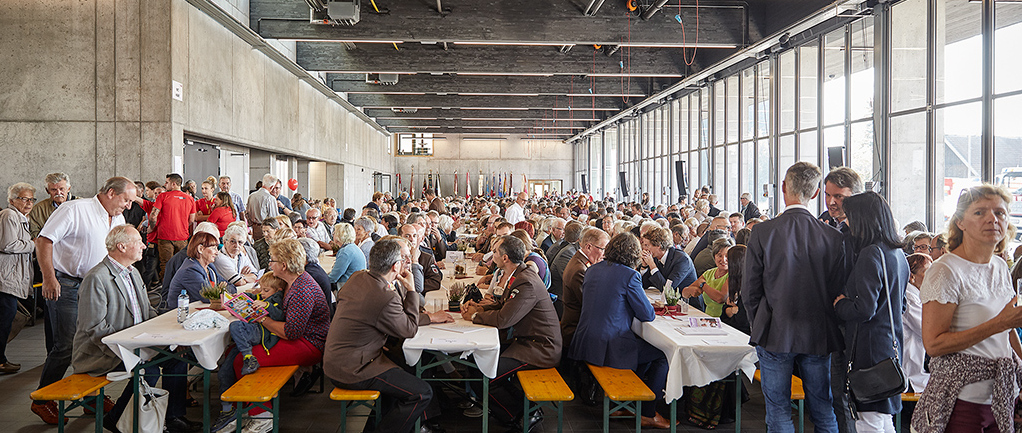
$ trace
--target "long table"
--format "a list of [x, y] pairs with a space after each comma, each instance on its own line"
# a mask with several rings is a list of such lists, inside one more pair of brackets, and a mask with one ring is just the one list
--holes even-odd
[[[174, 358], [191, 365], [197, 365], [203, 369], [203, 417], [204, 431], [209, 433], [211, 427], [209, 398], [210, 378], [210, 371], [216, 369], [219, 358], [223, 355], [230, 340], [229, 328], [214, 328], [203, 330], [185, 330], [177, 320], [177, 310], [175, 309], [161, 315], [105, 337], [101, 341], [113, 350], [121, 359], [127, 372], [132, 372], [135, 401], [137, 412], [139, 399], [138, 390], [141, 369], [169, 358]], [[186, 346], [194, 356], [194, 360], [175, 349]], [[192, 302], [189, 310], [194, 312], [197, 308], [209, 306], [200, 302]], [[218, 312], [230, 320], [237, 320], [227, 311]], [[133, 431], [138, 432], [138, 417], [134, 416]]]
[[[651, 322], [632, 321], [631, 329], [636, 335], [665, 353], [669, 366], [667, 384], [664, 394], [665, 401], [671, 403], [672, 419], [672, 433], [676, 428], [674, 420], [676, 403], [683, 395], [685, 386], [705, 386], [715, 381], [723, 379], [734, 372], [742, 372], [751, 380], [755, 370], [755, 364], [758, 360], [754, 347], [749, 345], [749, 336], [726, 324], [722, 325], [727, 335], [701, 336], [684, 335], [676, 330], [689, 317], [710, 317], [696, 308], [689, 308], [686, 315], [675, 318], [667, 316], [658, 316]], [[741, 377], [736, 377], [738, 383], [736, 387], [736, 432], [740, 432], [741, 418], [740, 403]]]

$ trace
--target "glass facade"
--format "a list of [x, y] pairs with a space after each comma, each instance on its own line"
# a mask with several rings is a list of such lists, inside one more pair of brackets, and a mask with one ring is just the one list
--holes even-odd
[[[903, 225], [918, 219], [935, 231], [943, 230], [962, 189], [985, 181], [1005, 185], [1017, 198], [1012, 210], [1014, 224], [1022, 224], [1022, 123], [1016, 119], [1022, 111], [1022, 59], [1014, 45], [1022, 36], [1022, 2], [993, 2], [994, 13], [984, 18], [982, 2], [966, 0], [903, 0], [876, 5], [872, 14], [840, 24], [824, 24], [781, 47], [773, 47], [754, 64], [695, 82], [637, 116], [620, 119], [614, 126], [587, 138], [575, 166], [595, 173], [601, 183], [592, 190], [614, 195], [617, 199], [634, 200], [649, 192], [651, 205], [674, 203], [701, 186], [709, 186], [723, 210], [737, 211], [740, 194], [750, 193], [764, 211], [772, 216], [783, 203], [779, 189], [786, 168], [798, 160], [818, 164], [825, 174], [833, 167], [848, 166], [857, 171], [869, 187], [888, 198], [896, 219]], [[622, 195], [616, 173], [625, 171], [630, 194]], [[992, 29], [993, 47], [986, 45], [982, 29]], [[820, 199], [810, 205], [816, 213], [826, 209]], [[686, 184], [678, 185], [676, 163]]]

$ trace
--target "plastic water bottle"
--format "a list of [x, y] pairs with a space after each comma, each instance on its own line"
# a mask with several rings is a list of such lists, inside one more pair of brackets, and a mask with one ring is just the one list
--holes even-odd
[[183, 291], [178, 295], [177, 314], [177, 319], [178, 323], [182, 323], [187, 319], [189, 312], [189, 304], [190, 302], [188, 294]]

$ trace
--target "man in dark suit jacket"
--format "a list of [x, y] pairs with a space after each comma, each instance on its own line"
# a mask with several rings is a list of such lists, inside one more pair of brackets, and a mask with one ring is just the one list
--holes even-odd
[[[112, 228], [107, 236], [108, 256], [92, 269], [83, 277], [80, 289], [78, 324], [73, 342], [74, 350], [72, 365], [75, 372], [99, 376], [115, 371], [125, 371], [121, 359], [105, 344], [101, 341], [104, 337], [155, 317], [157, 313], [148, 300], [146, 289], [139, 271], [131, 265], [141, 259], [145, 244], [137, 230], [129, 224]], [[163, 386], [171, 395], [167, 409], [166, 418], [168, 430], [172, 432], [185, 431], [197, 431], [202, 425], [185, 419], [185, 396], [187, 384], [185, 378], [172, 374], [185, 374], [187, 366], [179, 360], [166, 360], [155, 366], [147, 368], [144, 378], [148, 384], [155, 386], [159, 378], [158, 369], [163, 368]], [[125, 409], [133, 393], [130, 386], [125, 388], [111, 410], [106, 414], [103, 424], [108, 430], [117, 431], [114, 427]]]
[[[420, 314], [419, 297], [414, 295], [415, 290], [412, 273], [407, 266], [411, 253], [407, 242], [394, 238], [386, 238], [375, 244], [371, 252], [367, 270], [355, 272], [338, 292], [338, 306], [327, 336], [323, 360], [324, 370], [335, 386], [348, 389], [379, 390], [384, 401], [383, 407], [387, 409], [375, 431], [407, 433], [411, 431], [415, 422], [425, 411], [432, 397], [432, 390], [426, 382], [401, 368], [384, 354], [383, 348], [388, 337], [413, 338], [419, 326], [429, 324], [428, 316]], [[408, 292], [405, 296], [399, 290]]]
[[643, 235], [640, 241], [643, 250], [642, 257], [642, 262], [647, 269], [642, 275], [642, 283], [644, 288], [653, 287], [662, 292], [668, 280], [670, 280], [673, 288], [686, 287], [694, 282], [698, 278], [692, 262], [684, 252], [673, 247], [670, 231], [664, 228], [652, 228]]
[[770, 431], [792, 431], [789, 408], [790, 384], [793, 365], [798, 365], [813, 423], [820, 431], [837, 432], [838, 428], [832, 404], [831, 389], [831, 353], [843, 350], [843, 339], [833, 307], [833, 301], [842, 291], [847, 272], [843, 250], [843, 235], [819, 221], [805, 205], [818, 195], [821, 175], [819, 168], [807, 162], [799, 162], [788, 168], [782, 187], [786, 207], [783, 213], [775, 218], [757, 225], [749, 240], [742, 285], [742, 297], [751, 325], [750, 344], [757, 346], [762, 374], [762, 387], [766, 402], [766, 422]]
[[[500, 302], [484, 305], [469, 303], [462, 310], [463, 318], [477, 324], [493, 326], [503, 330], [514, 327], [514, 338], [504, 349], [498, 361], [497, 378], [490, 382], [490, 396], [496, 404], [490, 405], [492, 413], [498, 420], [515, 425], [516, 431], [522, 431], [522, 423], [527, 422], [531, 431], [532, 424], [539, 420], [535, 416], [528, 420], [522, 420], [523, 404], [523, 395], [511, 381], [516, 372], [525, 369], [556, 367], [561, 357], [562, 341], [556, 314], [543, 282], [537, 273], [523, 263], [527, 249], [522, 241], [512, 236], [503, 236], [497, 243], [494, 261], [509, 277]], [[473, 382], [477, 394], [482, 395], [482, 387]]]
[[740, 200], [740, 211], [743, 215], [744, 221], [748, 222], [747, 221], [754, 218], [758, 218], [762, 215], [756, 204], [750, 199], [752, 198], [750, 193], [742, 193]]
[[604, 251], [609, 241], [609, 235], [601, 229], [592, 228], [584, 231], [580, 243], [580, 249], [572, 257], [565, 268], [562, 276], [563, 288], [562, 293], [563, 313], [561, 317], [560, 325], [563, 343], [563, 347], [570, 347], [570, 343], [578, 324], [581, 313], [583, 299], [582, 286], [586, 270], [592, 265], [603, 260]]

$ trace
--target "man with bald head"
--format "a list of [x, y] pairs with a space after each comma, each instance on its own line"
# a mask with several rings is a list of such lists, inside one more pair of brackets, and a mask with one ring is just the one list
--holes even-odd
[[510, 206], [505, 213], [505, 218], [510, 224], [514, 225], [525, 220], [524, 207], [528, 199], [527, 193], [523, 191], [518, 194], [513, 205]]

